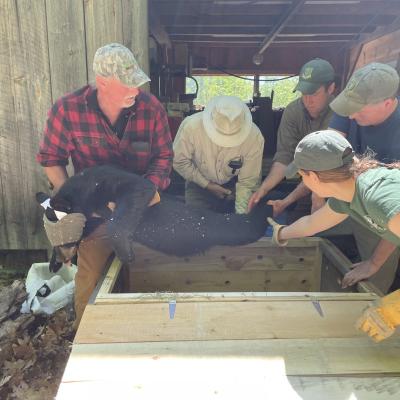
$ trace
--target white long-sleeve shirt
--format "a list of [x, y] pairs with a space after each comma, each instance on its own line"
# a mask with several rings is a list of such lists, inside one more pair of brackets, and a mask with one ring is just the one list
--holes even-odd
[[[185, 180], [191, 181], [204, 188], [211, 182], [222, 185], [228, 182], [237, 174], [238, 180], [236, 187], [235, 209], [237, 213], [246, 213], [248, 201], [252, 193], [257, 190], [260, 183], [264, 139], [259, 129], [254, 123], [248, 136], [241, 145], [228, 148], [219, 146], [213, 143], [205, 131], [202, 120], [202, 111], [186, 118], [180, 126], [173, 144], [174, 154], [173, 167]], [[242, 167], [236, 170], [234, 174], [228, 164], [232, 159], [242, 159]]]

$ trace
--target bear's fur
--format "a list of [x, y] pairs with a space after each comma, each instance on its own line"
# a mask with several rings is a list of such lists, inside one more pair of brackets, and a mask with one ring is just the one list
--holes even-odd
[[[149, 181], [137, 175], [123, 171], [111, 166], [96, 166], [85, 170], [78, 174], [69, 178], [50, 201], [50, 207], [46, 211], [47, 218], [55, 220], [54, 210], [70, 213], [82, 213], [88, 218], [82, 237], [86, 236], [100, 223], [106, 221], [108, 233], [114, 250], [122, 262], [131, 262], [133, 258], [133, 242], [138, 242], [150, 248], [170, 255], [185, 256], [201, 253], [215, 245], [243, 245], [256, 241], [263, 236], [268, 225], [267, 217], [272, 215], [272, 207], [260, 202], [250, 214], [219, 214], [209, 210], [193, 208], [166, 194], [161, 194], [161, 201], [153, 206], [147, 207], [157, 191], [154, 185]], [[107, 207], [111, 202], [116, 204], [113, 212]], [[42, 202], [45, 195], [42, 193], [37, 195], [38, 201]], [[94, 214], [102, 218], [93, 218]], [[75, 244], [67, 244], [70, 248]]]

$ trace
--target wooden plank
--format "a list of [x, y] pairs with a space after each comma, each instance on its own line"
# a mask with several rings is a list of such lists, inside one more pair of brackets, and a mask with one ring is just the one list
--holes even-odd
[[[400, 379], [387, 377], [373, 378], [369, 375], [365, 378], [337, 378], [330, 375], [375, 374], [398, 374], [400, 370], [399, 358], [400, 352], [399, 341], [374, 345], [366, 338], [358, 339], [280, 340], [249, 340], [194, 342], [176, 342], [74, 345], [58, 394], [57, 399], [71, 399], [88, 394], [97, 398], [124, 398], [147, 399], [165, 398], [184, 399], [244, 399], [334, 399], [393, 399], [392, 394], [400, 394]], [[375, 397], [357, 397], [366, 393], [373, 393]], [[308, 392], [315, 393], [311, 396], [299, 397]], [[326, 392], [322, 396], [321, 389], [324, 383]], [[351, 397], [351, 391], [358, 396]], [[316, 387], [320, 396], [316, 397]], [[327, 389], [335, 383], [335, 387]]]
[[373, 293], [333, 293], [315, 292], [311, 293], [303, 292], [294, 292], [290, 293], [286, 292], [222, 292], [196, 293], [156, 292], [154, 293], [119, 293], [109, 294], [99, 293], [95, 300], [95, 304], [113, 304], [146, 303], [157, 303], [179, 299], [179, 302], [226, 302], [257, 301], [264, 301], [268, 298], [268, 301], [305, 301], [310, 300], [321, 301], [325, 300], [346, 301], [354, 300], [361, 301], [365, 300], [372, 301], [379, 299], [377, 295]]
[[98, 293], [100, 295], [108, 294], [112, 292], [114, 286], [122, 267], [121, 261], [116, 257], [114, 256], [110, 266], [109, 267], [105, 276], [102, 284]]
[[112, 42], [117, 42], [123, 44], [123, 26], [122, 22], [123, 18], [123, 12], [121, 0], [116, 1], [102, 0], [84, 0], [84, 9], [86, 33], [86, 57], [88, 68], [88, 78], [91, 83], [94, 79], [92, 67], [94, 54], [98, 48]]
[[48, 243], [43, 232], [42, 214], [36, 203], [34, 196], [37, 191], [46, 190], [46, 181], [35, 159], [39, 141], [48, 109], [51, 103], [49, 65], [47, 46], [46, 12], [44, 1], [24, 1], [14, 2], [8, 1], [5, 6], [2, 2], [6, 28], [8, 35], [9, 55], [5, 58], [10, 62], [9, 75], [11, 82], [11, 89], [6, 100], [14, 106], [10, 111], [15, 120], [11, 125], [13, 130], [7, 132], [6, 147], [2, 152], [6, 153], [11, 149], [11, 153], [2, 158], [2, 163], [9, 164], [6, 168], [11, 173], [2, 175], [2, 182], [8, 197], [7, 203], [7, 233], [9, 237], [9, 247], [13, 249], [27, 249], [46, 248]]
[[[150, 72], [149, 67], [149, 38], [148, 15], [148, 0], [122, 0], [123, 14], [123, 44], [132, 50], [141, 68], [149, 76]], [[149, 85], [147, 84], [142, 87], [143, 88], [149, 89]]]
[[0, 2], [0, 85], [1, 89], [0, 104], [0, 156], [1, 160], [0, 165], [0, 235], [1, 239], [0, 246], [1, 249], [8, 249], [17, 244], [21, 239], [25, 241], [22, 225], [16, 223], [18, 214], [18, 209], [13, 201], [17, 196], [20, 187], [14, 183], [18, 181], [18, 170], [15, 165], [19, 155], [16, 138], [16, 123], [14, 113], [14, 104], [11, 85], [12, 79], [10, 65], [10, 48], [8, 24], [8, 3]]
[[85, 25], [82, 0], [57, 0], [59, 1], [46, 0], [46, 5], [48, 36], [48, 41], [50, 64], [52, 98], [53, 102], [58, 98], [69, 92], [84, 86], [88, 81], [85, 41]]
[[293, 302], [287, 301], [269, 301], [259, 302], [245, 301], [226, 304], [222, 302], [191, 302], [180, 303], [178, 298], [174, 317], [170, 320], [169, 303], [101, 305], [87, 305], [85, 312], [75, 339], [76, 343], [119, 343], [151, 341], [190, 340], [256, 339], [281, 338], [314, 338], [357, 337], [362, 335], [353, 325], [366, 307], [370, 305], [370, 301], [343, 301], [327, 300], [319, 301], [324, 315], [322, 318], [314, 307], [311, 300]]
[[253, 291], [281, 291], [292, 292], [305, 291], [312, 292], [319, 291], [320, 287], [320, 282], [314, 269], [288, 265], [287, 267], [281, 269], [269, 270], [261, 270], [219, 271], [208, 271], [207, 268], [200, 268], [196, 271], [182, 271], [178, 268], [154, 271], [142, 271], [138, 272], [133, 269], [129, 275], [129, 281], [128, 292], [161, 292], [165, 291], [182, 292], [210, 292], [214, 291], [221, 292], [226, 291], [230, 292]]
[[[342, 253], [328, 240], [324, 239], [321, 243], [321, 247], [324, 254], [342, 274], [342, 277], [351, 270], [352, 264], [350, 260]], [[380, 296], [384, 296], [383, 292], [378, 289], [375, 285], [367, 281], [362, 281], [357, 284], [358, 291], [363, 292], [373, 292]]]

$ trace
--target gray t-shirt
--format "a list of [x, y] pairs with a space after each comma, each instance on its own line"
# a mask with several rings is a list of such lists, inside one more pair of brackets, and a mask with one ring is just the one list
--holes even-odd
[[400, 237], [389, 231], [387, 226], [389, 221], [396, 215], [400, 213], [400, 170], [380, 167], [366, 171], [357, 178], [355, 195], [350, 203], [333, 198], [328, 199], [328, 204], [331, 209], [338, 213], [348, 214], [352, 218], [382, 238], [400, 246]]
[[[274, 156], [274, 161], [279, 162], [285, 165], [289, 165], [293, 160], [295, 150], [298, 143], [309, 133], [327, 128], [332, 115], [332, 112], [328, 104], [316, 119], [311, 118], [303, 103], [301, 98], [299, 98], [290, 103], [286, 108], [282, 116], [278, 132], [277, 150]], [[332, 96], [329, 102], [333, 100]]]

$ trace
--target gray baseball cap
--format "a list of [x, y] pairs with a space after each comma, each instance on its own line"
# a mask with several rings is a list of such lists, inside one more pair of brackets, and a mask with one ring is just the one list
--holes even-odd
[[297, 174], [299, 170], [318, 171], [325, 171], [338, 168], [351, 162], [354, 156], [351, 145], [341, 134], [333, 130], [324, 130], [311, 133], [305, 136], [299, 143], [296, 148], [294, 156], [294, 160], [287, 168], [285, 174], [288, 179], [292, 178]]
[[303, 65], [300, 71], [299, 76], [299, 81], [294, 90], [294, 92], [298, 90], [303, 94], [310, 95], [316, 92], [322, 85], [333, 82], [335, 78], [335, 74], [334, 70], [332, 66], [328, 61], [318, 58], [317, 58], [310, 61]]
[[84, 227], [86, 223], [86, 218], [84, 214], [78, 213], [72, 213], [68, 214], [59, 220], [55, 222], [51, 221], [47, 218], [45, 213], [43, 219], [44, 223], [44, 227], [48, 238], [53, 247], [65, 245], [65, 244], [78, 242], [82, 237]]
[[111, 43], [99, 48], [95, 54], [93, 62], [93, 70], [96, 75], [100, 75], [104, 77], [114, 77], [121, 81], [125, 85], [133, 87], [139, 87], [150, 80], [148, 76], [143, 71], [139, 66], [132, 52], [126, 47], [117, 43]]
[[365, 106], [371, 104], [375, 104], [388, 98], [395, 96], [399, 87], [399, 76], [396, 70], [392, 67], [386, 64], [378, 63], [371, 63], [355, 71], [344, 90], [329, 104], [333, 111], [342, 116], [348, 116], [360, 111]]

